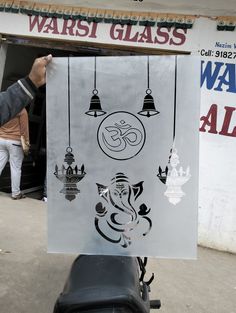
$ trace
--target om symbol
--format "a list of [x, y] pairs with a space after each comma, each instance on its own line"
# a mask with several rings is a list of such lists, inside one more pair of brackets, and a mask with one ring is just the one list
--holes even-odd
[[142, 149], [145, 143], [146, 135], [144, 127], [141, 121], [134, 115], [128, 112], [123, 111], [119, 111], [111, 114], [106, 117], [101, 123], [98, 129], [97, 135], [98, 143], [101, 149], [105, 154], [111, 158], [118, 160], [126, 160], [132, 158], [138, 154]]

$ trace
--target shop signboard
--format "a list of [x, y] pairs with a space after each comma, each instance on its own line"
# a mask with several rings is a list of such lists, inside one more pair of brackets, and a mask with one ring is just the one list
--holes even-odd
[[85, 20], [64, 19], [62, 18], [34, 15], [13, 14], [4, 12], [0, 12], [0, 27], [1, 33], [12, 35], [53, 39], [68, 41], [107, 44], [112, 45], [131, 46], [158, 49], [168, 49], [178, 51], [187, 51], [196, 50], [198, 41], [198, 27], [187, 29], [171, 27], [153, 26], [129, 25], [123, 24], [101, 23], [89, 22]]

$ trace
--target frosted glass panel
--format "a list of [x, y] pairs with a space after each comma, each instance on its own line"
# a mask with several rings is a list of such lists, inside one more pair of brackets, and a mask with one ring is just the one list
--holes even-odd
[[198, 58], [187, 56], [137, 56], [133, 57], [106, 57], [54, 58], [47, 71], [47, 99], [48, 169], [48, 248], [50, 252], [147, 256], [174, 258], [192, 258], [196, 257], [198, 192], [198, 138], [200, 83], [200, 63]]

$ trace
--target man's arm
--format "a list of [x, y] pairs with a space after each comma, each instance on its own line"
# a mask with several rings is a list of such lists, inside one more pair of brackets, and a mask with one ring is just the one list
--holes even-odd
[[5, 91], [0, 93], [0, 126], [4, 124], [10, 120], [16, 115], [27, 105], [34, 99], [37, 89], [36, 87], [32, 88], [27, 81], [27, 79], [22, 79], [12, 85]]
[[27, 105], [33, 100], [37, 92], [37, 88], [45, 84], [46, 80], [45, 76], [46, 72], [46, 66], [51, 60], [53, 56], [49, 55], [48, 56], [36, 59], [32, 67], [28, 77], [19, 80], [11, 86], [5, 91], [0, 93], [0, 126], [7, 122], [11, 119], [17, 114]]

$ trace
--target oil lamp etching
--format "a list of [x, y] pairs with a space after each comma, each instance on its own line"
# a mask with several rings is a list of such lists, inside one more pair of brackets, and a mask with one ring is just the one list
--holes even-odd
[[84, 178], [85, 174], [86, 176], [84, 165], [82, 165], [80, 169], [79, 169], [77, 165], [73, 166], [72, 165], [75, 161], [74, 155], [72, 152], [73, 150], [71, 146], [71, 142], [70, 121], [70, 58], [68, 58], [68, 146], [66, 149], [66, 153], [64, 159], [64, 161], [66, 165], [62, 164], [61, 168], [59, 169], [58, 165], [55, 166], [55, 170], [54, 174], [58, 180], [60, 180], [63, 184], [63, 188], [59, 192], [64, 194], [66, 199], [70, 201], [75, 200], [76, 196], [80, 191], [77, 187], [77, 183]]
[[169, 200], [169, 202], [175, 205], [181, 201], [181, 199], [185, 194], [182, 190], [182, 186], [190, 179], [191, 175], [189, 165], [186, 170], [187, 171], [184, 171], [182, 166], [180, 166], [178, 170], [177, 166], [180, 164], [178, 153], [177, 155], [177, 149], [173, 146], [170, 159], [169, 165], [168, 172], [166, 176], [166, 180], [165, 184], [167, 185], [167, 189], [164, 194]]
[[177, 57], [175, 57], [175, 78], [174, 101], [174, 110], [173, 133], [173, 145], [170, 151], [169, 159], [168, 161], [168, 165], [163, 169], [159, 166], [158, 172], [157, 176], [162, 183], [166, 184], [167, 188], [164, 194], [168, 199], [170, 203], [174, 205], [178, 204], [181, 200], [181, 199], [185, 194], [182, 189], [182, 186], [191, 178], [190, 169], [189, 165], [184, 172], [182, 165], [178, 169], [177, 167], [180, 163], [178, 152], [175, 146], [175, 138], [176, 118], [177, 100], [176, 102], [177, 80]]

